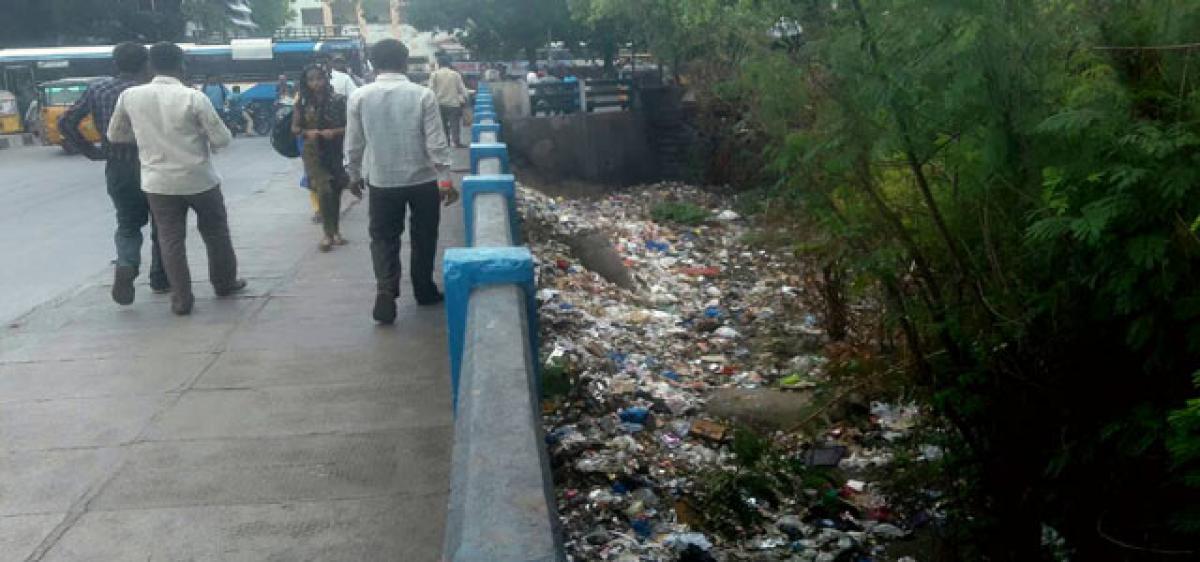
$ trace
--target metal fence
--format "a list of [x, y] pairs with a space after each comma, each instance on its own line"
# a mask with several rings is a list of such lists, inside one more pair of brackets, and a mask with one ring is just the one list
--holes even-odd
[[634, 94], [633, 82], [629, 80], [584, 80], [564, 82], [541, 82], [529, 85], [531, 111], [533, 116], [571, 114], [585, 110], [591, 112], [610, 110], [625, 111], [631, 107]]

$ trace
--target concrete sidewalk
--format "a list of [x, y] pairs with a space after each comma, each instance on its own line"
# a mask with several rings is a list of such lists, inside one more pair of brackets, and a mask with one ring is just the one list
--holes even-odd
[[[110, 301], [107, 274], [74, 294], [39, 309], [0, 331], [0, 560], [356, 560], [437, 560], [441, 550], [453, 432], [443, 308], [419, 308], [404, 294], [396, 327], [377, 327], [369, 316], [375, 290], [368, 249], [365, 202], [348, 209], [342, 230], [352, 244], [326, 255], [315, 251], [320, 229], [310, 223], [307, 199], [290, 171], [230, 209], [234, 239], [251, 292], [234, 299], [216, 299], [207, 283], [204, 253], [193, 226], [188, 233], [197, 301], [192, 317], [173, 317], [166, 296], [152, 295], [140, 277], [136, 304], [121, 308]], [[457, 206], [443, 210], [442, 246], [461, 245], [461, 209]]]

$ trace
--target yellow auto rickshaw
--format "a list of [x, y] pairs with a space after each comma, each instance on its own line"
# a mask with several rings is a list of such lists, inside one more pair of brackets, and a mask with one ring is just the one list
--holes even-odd
[[[59, 120], [72, 105], [81, 98], [89, 86], [104, 78], [68, 78], [43, 83], [38, 86], [40, 107], [43, 131], [42, 144], [63, 146], [68, 152], [73, 152], [70, 148], [63, 145], [63, 138], [58, 126]], [[99, 143], [101, 138], [90, 115], [84, 119], [79, 128], [88, 142]]]
[[13, 134], [23, 132], [22, 121], [18, 104], [15, 95], [8, 91], [4, 90], [0, 90], [0, 134]]

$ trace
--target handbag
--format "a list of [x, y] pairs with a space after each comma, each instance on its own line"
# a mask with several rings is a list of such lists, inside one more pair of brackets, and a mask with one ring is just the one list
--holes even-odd
[[287, 111], [284, 115], [277, 119], [273, 127], [271, 135], [271, 144], [275, 151], [286, 158], [297, 158], [301, 156], [300, 149], [296, 141], [296, 137], [292, 132], [293, 109]]

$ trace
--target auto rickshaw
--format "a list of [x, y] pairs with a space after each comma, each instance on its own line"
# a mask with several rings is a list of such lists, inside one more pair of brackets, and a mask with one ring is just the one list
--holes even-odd
[[0, 134], [13, 134], [23, 132], [22, 121], [18, 104], [15, 95], [8, 91], [4, 90], [0, 90]]
[[[63, 145], [63, 138], [58, 126], [59, 120], [70, 107], [83, 96], [89, 85], [104, 78], [67, 78], [39, 84], [39, 101], [41, 109], [42, 125], [44, 132], [42, 139], [43, 144], [63, 146], [65, 151], [74, 152], [71, 148]], [[90, 115], [82, 121], [79, 128], [87, 142], [99, 143], [101, 138]]]

